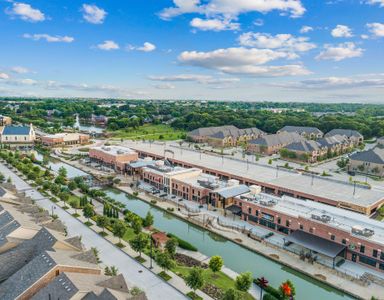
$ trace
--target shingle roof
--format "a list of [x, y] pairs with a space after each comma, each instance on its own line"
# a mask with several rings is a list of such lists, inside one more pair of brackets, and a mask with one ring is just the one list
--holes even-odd
[[2, 135], [29, 135], [30, 131], [30, 127], [28, 126], [16, 126], [10, 125], [12, 126], [5, 126], [3, 130]]
[[350, 156], [350, 160], [355, 160], [359, 161], [375, 163], [380, 164], [384, 164], [384, 150], [383, 148], [375, 147], [376, 148], [372, 149], [366, 151], [358, 152]]
[[325, 137], [328, 137], [336, 135], [340, 135], [345, 136], [349, 138], [352, 137], [359, 138], [363, 138], [363, 136], [362, 134], [355, 130], [345, 129], [334, 129], [325, 134]]
[[319, 150], [319, 145], [316, 141], [310, 140], [303, 140], [303, 141], [292, 143], [286, 146], [285, 148], [289, 150], [294, 151], [311, 152]]
[[269, 147], [273, 146], [282, 145], [287, 145], [294, 142], [299, 142], [303, 140], [303, 138], [298, 134], [294, 132], [293, 133], [287, 132], [283, 132], [281, 133], [268, 135], [249, 141], [250, 144], [264, 145]]
[[75, 285], [68, 278], [65, 273], [61, 273], [60, 275], [55, 278], [46, 286], [38, 291], [38, 293], [33, 296], [30, 300], [53, 299], [57, 299], [64, 300], [71, 299], [79, 291]]
[[257, 135], [261, 135], [265, 134], [263, 131], [255, 127], [242, 129], [238, 129], [238, 128], [232, 125], [227, 125], [225, 126], [213, 127], [209, 127], [199, 128], [194, 130], [190, 132], [189, 133], [190, 136], [204, 136], [222, 139], [228, 136], [231, 136], [236, 138], [243, 135], [250, 135], [252, 134]]
[[332, 135], [334, 136], [330, 136], [319, 139], [317, 141], [321, 147], [331, 147], [337, 145], [348, 143], [348, 141], [346, 137], [341, 135]]
[[293, 126], [285, 126], [278, 131], [283, 132], [295, 132], [300, 134], [303, 133], [312, 134], [310, 133], [317, 134], [323, 134], [323, 132], [317, 128], [315, 127], [294, 126]]
[[4, 212], [0, 214], [0, 229], [7, 224], [14, 220], [13, 216], [7, 211], [4, 211]]
[[31, 261], [22, 268], [15, 273], [0, 285], [0, 299], [5, 300], [12, 300], [17, 298], [42, 277], [50, 270], [56, 266], [55, 261], [51, 258], [47, 252], [42, 252]]
[[15, 220], [10, 223], [4, 226], [0, 229], [0, 247], [4, 245], [7, 241], [7, 236], [20, 227], [20, 224]]

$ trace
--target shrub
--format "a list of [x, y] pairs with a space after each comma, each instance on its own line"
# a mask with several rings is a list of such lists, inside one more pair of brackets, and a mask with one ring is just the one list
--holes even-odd
[[263, 295], [263, 300], [278, 300], [281, 298], [277, 298], [270, 294], [266, 293]]
[[177, 240], [178, 244], [179, 247], [186, 250], [194, 251], [198, 251], [198, 249], [194, 246], [188, 242], [183, 240], [176, 236], [170, 233], [167, 236], [171, 238], [173, 238]]

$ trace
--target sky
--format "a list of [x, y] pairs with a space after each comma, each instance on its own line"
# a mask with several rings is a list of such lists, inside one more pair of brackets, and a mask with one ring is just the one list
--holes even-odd
[[384, 0], [133, 0], [107, 1], [49, 0], [24, 1], [0, 0], [0, 96], [123, 98], [130, 99], [185, 99], [251, 101], [292, 101], [384, 103]]

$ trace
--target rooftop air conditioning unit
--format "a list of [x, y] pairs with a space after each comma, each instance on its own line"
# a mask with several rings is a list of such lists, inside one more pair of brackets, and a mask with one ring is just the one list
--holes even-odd
[[235, 186], [239, 185], [239, 181], [235, 179], [230, 179], [229, 181], [228, 179], [227, 185], [230, 186]]
[[248, 188], [250, 189], [250, 192], [252, 195], [256, 195], [261, 193], [261, 186], [256, 185], [252, 185]]

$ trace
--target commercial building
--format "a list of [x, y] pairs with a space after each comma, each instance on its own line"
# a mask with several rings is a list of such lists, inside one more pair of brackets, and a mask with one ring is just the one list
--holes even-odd
[[347, 177], [345, 181], [308, 174], [294, 170], [289, 170], [259, 163], [234, 158], [230, 157], [226, 158], [208, 154], [193, 150], [174, 151], [170, 154], [167, 153], [173, 149], [172, 145], [165, 146], [162, 144], [152, 143], [150, 148], [149, 143], [127, 141], [123, 144], [137, 152], [141, 158], [148, 157], [155, 159], [166, 159], [173, 164], [187, 168], [197, 168], [203, 170], [204, 173], [218, 177], [225, 181], [232, 179], [238, 180], [239, 184], [243, 184], [248, 186], [255, 185], [261, 186], [263, 191], [267, 193], [280, 196], [285, 195], [301, 199], [305, 199], [323, 203], [368, 215], [372, 214], [380, 207], [384, 204], [384, 195], [381, 191], [369, 188], [368, 186], [349, 182]]
[[81, 144], [85, 144], [89, 143], [90, 136], [86, 134], [74, 133], [59, 133], [57, 134], [49, 135], [45, 135], [41, 137], [41, 140], [42, 144], [53, 147], [60, 146], [67, 146]]
[[32, 124], [28, 126], [22, 126], [8, 125], [3, 127], [0, 133], [0, 140], [2, 144], [6, 144], [13, 148], [25, 147], [29, 147], [33, 146], [35, 141], [36, 137], [35, 131]]
[[199, 128], [192, 131], [187, 134], [187, 137], [193, 141], [201, 143], [202, 142], [207, 143], [212, 146], [217, 147], [235, 146], [241, 143], [244, 143], [250, 140], [255, 139], [266, 134], [258, 128], [252, 128], [240, 129], [232, 125], [225, 125], [227, 126], [211, 127]]
[[286, 247], [293, 243], [301, 246], [309, 250], [316, 255], [323, 255], [333, 260], [334, 264], [341, 260], [345, 259], [371, 267], [384, 272], [384, 224], [366, 216], [327, 205], [286, 196], [278, 197], [263, 193], [256, 187], [250, 187], [251, 191], [236, 197], [234, 204], [239, 208], [241, 217], [250, 223], [267, 228], [285, 235]]
[[324, 134], [321, 130], [315, 127], [294, 126], [293, 126], [284, 126], [284, 127], [277, 131], [277, 133], [284, 133], [282, 132], [291, 133], [296, 133], [307, 139], [316, 139], [321, 138], [325, 135]]
[[125, 172], [127, 164], [134, 161], [138, 160], [138, 153], [128, 148], [119, 146], [102, 146], [98, 147], [92, 147], [89, 151], [89, 156], [91, 160], [100, 163], [105, 166], [109, 167], [119, 172]]
[[365, 174], [376, 175], [374, 176], [384, 177], [384, 148], [378, 146], [366, 151], [358, 152], [350, 156], [349, 159], [348, 170], [353, 172], [357, 172]]

